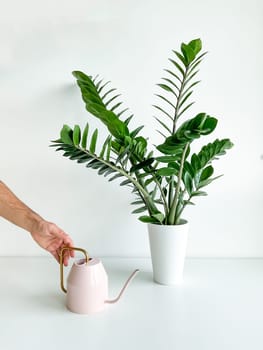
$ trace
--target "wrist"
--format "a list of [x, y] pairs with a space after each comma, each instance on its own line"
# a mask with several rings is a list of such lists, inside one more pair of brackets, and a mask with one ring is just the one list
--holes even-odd
[[40, 227], [45, 220], [36, 213], [32, 211], [30, 211], [26, 217], [25, 224], [25, 229], [32, 234], [39, 231], [40, 229]]

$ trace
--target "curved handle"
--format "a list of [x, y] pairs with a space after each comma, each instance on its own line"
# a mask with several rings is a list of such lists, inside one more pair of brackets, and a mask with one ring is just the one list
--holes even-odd
[[85, 249], [74, 247], [64, 247], [61, 249], [60, 256], [60, 286], [63, 292], [67, 293], [67, 291], [64, 286], [64, 275], [63, 266], [64, 268], [63, 261], [63, 254], [65, 250], [74, 250], [83, 252], [83, 253], [85, 256], [86, 263], [87, 263], [89, 259], [88, 254]]

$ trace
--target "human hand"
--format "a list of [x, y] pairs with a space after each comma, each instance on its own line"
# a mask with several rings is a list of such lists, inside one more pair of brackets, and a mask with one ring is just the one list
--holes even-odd
[[[60, 257], [61, 249], [66, 246], [72, 247], [73, 243], [72, 239], [61, 229], [53, 223], [46, 221], [42, 219], [35, 224], [31, 231], [32, 238], [36, 241], [38, 245], [52, 254], [59, 263], [60, 261]], [[64, 254], [63, 263], [67, 267], [70, 257], [74, 257], [74, 251], [70, 250], [66, 250]]]

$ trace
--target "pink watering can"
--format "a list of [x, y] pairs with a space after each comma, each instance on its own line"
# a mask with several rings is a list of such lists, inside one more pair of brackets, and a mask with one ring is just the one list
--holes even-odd
[[[103, 310], [107, 304], [111, 304], [115, 303], [119, 300], [129, 283], [139, 270], [135, 270], [130, 276], [124, 285], [119, 294], [115, 299], [111, 300], [108, 299], [108, 277], [106, 272], [100, 259], [96, 258], [90, 258], [84, 249], [73, 247], [65, 247], [61, 249], [60, 260], [60, 276], [61, 288], [66, 294], [66, 306], [70, 311], [81, 314], [89, 314], [99, 312]], [[64, 250], [74, 250], [83, 252], [85, 258], [76, 260], [73, 264], [67, 279], [67, 290], [64, 286], [63, 255]]]

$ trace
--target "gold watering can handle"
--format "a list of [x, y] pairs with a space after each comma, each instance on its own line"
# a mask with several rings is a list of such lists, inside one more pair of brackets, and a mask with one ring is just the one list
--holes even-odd
[[63, 269], [64, 265], [63, 264], [63, 260], [64, 254], [63, 254], [65, 250], [74, 250], [83, 252], [83, 253], [85, 256], [86, 263], [87, 263], [89, 259], [88, 254], [85, 249], [74, 247], [64, 247], [61, 249], [60, 256], [60, 285], [63, 292], [67, 293], [67, 291], [64, 286], [64, 273]]

